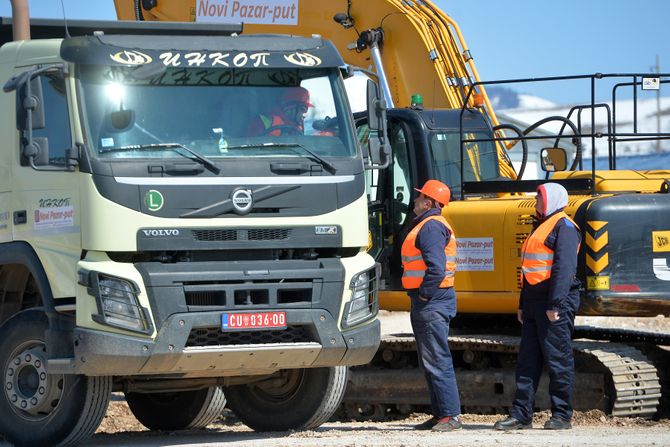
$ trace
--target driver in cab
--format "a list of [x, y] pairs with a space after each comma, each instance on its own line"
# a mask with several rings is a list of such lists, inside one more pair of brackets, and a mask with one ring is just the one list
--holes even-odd
[[269, 135], [275, 136], [304, 134], [304, 118], [309, 108], [314, 106], [310, 102], [310, 96], [308, 90], [302, 87], [289, 87], [282, 95], [279, 104], [268, 114], [260, 114], [257, 118], [253, 120], [249, 128], [249, 135], [255, 136], [264, 135]]

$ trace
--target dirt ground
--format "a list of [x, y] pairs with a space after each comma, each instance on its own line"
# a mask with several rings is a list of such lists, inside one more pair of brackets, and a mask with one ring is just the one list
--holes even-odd
[[[543, 445], [552, 446], [585, 445], [612, 446], [659, 446], [670, 445], [670, 419], [652, 420], [610, 417], [599, 411], [575, 412], [572, 431], [559, 433], [541, 430], [550, 413], [546, 411], [537, 414], [534, 421], [534, 430], [509, 433], [496, 432], [490, 429], [494, 422], [503, 416], [463, 414], [464, 429], [456, 433], [442, 433], [420, 432], [412, 430], [412, 426], [426, 419], [428, 415], [416, 413], [405, 419], [382, 422], [328, 422], [317, 430], [300, 432], [255, 433], [238, 421], [233, 414], [227, 412], [205, 430], [171, 433], [149, 432], [135, 419], [120, 395], [116, 395], [101, 425], [89, 445], [134, 445], [138, 446], [175, 445], [182, 447], [186, 445], [311, 446], [341, 445], [346, 446], [431, 446], [435, 445], [472, 446], [506, 445], [518, 447]], [[577, 317], [576, 325], [584, 325], [626, 328], [658, 332], [670, 332], [670, 318], [659, 317], [647, 318]], [[382, 332], [404, 332], [409, 326], [408, 314], [399, 312], [381, 312]]]
[[608, 417], [599, 411], [577, 412], [574, 417], [572, 430], [558, 433], [542, 430], [543, 423], [551, 416], [547, 411], [537, 414], [534, 420], [534, 429], [511, 433], [494, 432], [491, 427], [501, 416], [467, 414], [462, 416], [464, 429], [453, 433], [418, 432], [412, 429], [413, 425], [425, 420], [428, 416], [424, 414], [413, 414], [409, 418], [384, 422], [328, 422], [316, 430], [300, 432], [285, 432], [255, 433], [235, 419], [234, 415], [227, 413], [205, 430], [181, 432], [149, 432], [136, 421], [124, 401], [114, 401], [97, 433], [87, 445], [162, 446], [194, 446], [198, 445], [217, 446], [288, 446], [297, 447], [320, 446], [433, 446], [444, 445], [469, 447], [476, 446], [509, 446], [520, 447], [589, 445], [630, 447], [639, 446], [670, 446], [670, 420], [666, 419], [657, 421]]
[[[376, 447], [399, 446], [439, 446], [446, 445], [459, 447], [488, 446], [507, 446], [520, 447], [589, 445], [626, 447], [649, 446], [670, 446], [670, 419], [652, 420], [610, 417], [599, 411], [576, 412], [573, 419], [573, 430], [554, 433], [541, 428], [550, 415], [547, 410], [535, 415], [534, 429], [508, 433], [498, 432], [491, 429], [494, 422], [503, 416], [466, 414], [462, 415], [464, 429], [454, 433], [437, 433], [412, 430], [412, 426], [426, 419], [426, 414], [412, 414], [409, 418], [379, 422], [328, 422], [315, 430], [299, 432], [284, 432], [256, 433], [238, 421], [233, 414], [226, 410], [223, 415], [206, 429], [178, 432], [151, 432], [141, 425], [131, 413], [121, 394], [115, 393], [106, 415], [96, 433], [86, 445], [93, 446], [113, 445], [134, 446], [263, 446], [289, 446], [293, 447], [324, 446], [372, 446]], [[651, 318], [578, 317], [575, 324], [598, 326], [626, 328], [658, 332], [670, 332], [670, 319], [660, 316]], [[405, 312], [381, 312], [382, 332], [408, 332], [409, 328], [409, 317]], [[0, 441], [0, 446], [8, 445]]]

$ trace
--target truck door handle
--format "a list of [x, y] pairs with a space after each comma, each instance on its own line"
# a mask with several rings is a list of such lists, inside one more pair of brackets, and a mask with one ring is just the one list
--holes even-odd
[[15, 225], [28, 223], [27, 222], [27, 214], [26, 210], [22, 210], [18, 211], [13, 212], [13, 222]]

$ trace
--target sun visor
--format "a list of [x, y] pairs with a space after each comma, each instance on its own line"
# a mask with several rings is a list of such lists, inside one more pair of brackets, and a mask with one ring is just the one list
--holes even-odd
[[61, 48], [61, 57], [66, 61], [83, 64], [129, 66], [159, 64], [167, 67], [196, 68], [317, 68], [344, 66], [344, 62], [332, 43], [318, 37], [309, 38], [278, 35], [217, 36], [179, 36], [96, 35], [92, 36], [81, 36], [64, 39]]

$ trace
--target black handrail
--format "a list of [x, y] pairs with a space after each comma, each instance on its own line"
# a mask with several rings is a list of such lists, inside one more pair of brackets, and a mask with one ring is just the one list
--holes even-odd
[[[461, 182], [460, 195], [463, 200], [466, 191], [464, 177], [464, 157], [465, 143], [492, 141], [499, 142], [506, 141], [556, 138], [556, 146], [561, 138], [572, 137], [576, 147], [575, 159], [569, 170], [582, 169], [582, 161], [581, 138], [587, 138], [591, 139], [591, 171], [590, 186], [592, 195], [596, 194], [596, 138], [608, 137], [608, 169], [616, 169], [616, 142], [622, 142], [670, 139], [670, 133], [639, 133], [637, 116], [638, 96], [636, 87], [643, 84], [639, 79], [654, 78], [658, 80], [660, 84], [670, 83], [670, 73], [596, 73], [594, 74], [572, 75], [526, 78], [471, 82], [466, 90], [465, 99], [461, 108], [459, 129], [461, 134], [460, 149], [460, 160]], [[590, 80], [590, 103], [573, 106], [565, 118], [559, 117], [563, 124], [557, 135], [529, 136], [528, 133], [556, 117], [549, 117], [539, 121], [523, 131], [523, 137], [495, 137], [487, 139], [467, 139], [463, 131], [463, 124], [464, 112], [468, 107], [470, 98], [479, 86], [485, 86], [505, 84], [517, 84], [556, 81], [564, 81], [568, 80]], [[617, 89], [622, 86], [633, 86], [633, 133], [617, 133], [616, 108], [616, 95]], [[612, 105], [605, 103], [596, 103], [596, 83], [599, 79], [630, 78], [633, 82], [619, 82], [612, 89]], [[595, 114], [597, 108], [604, 108], [607, 118], [607, 132], [595, 132]], [[591, 132], [584, 133], [582, 129], [582, 114], [586, 109], [591, 111]], [[566, 126], [571, 127], [573, 135], [563, 135]], [[577, 126], [572, 122], [571, 117], [577, 112]], [[497, 126], [494, 130], [503, 129], [505, 125]], [[467, 191], [472, 193], [474, 188], [470, 186]]]

